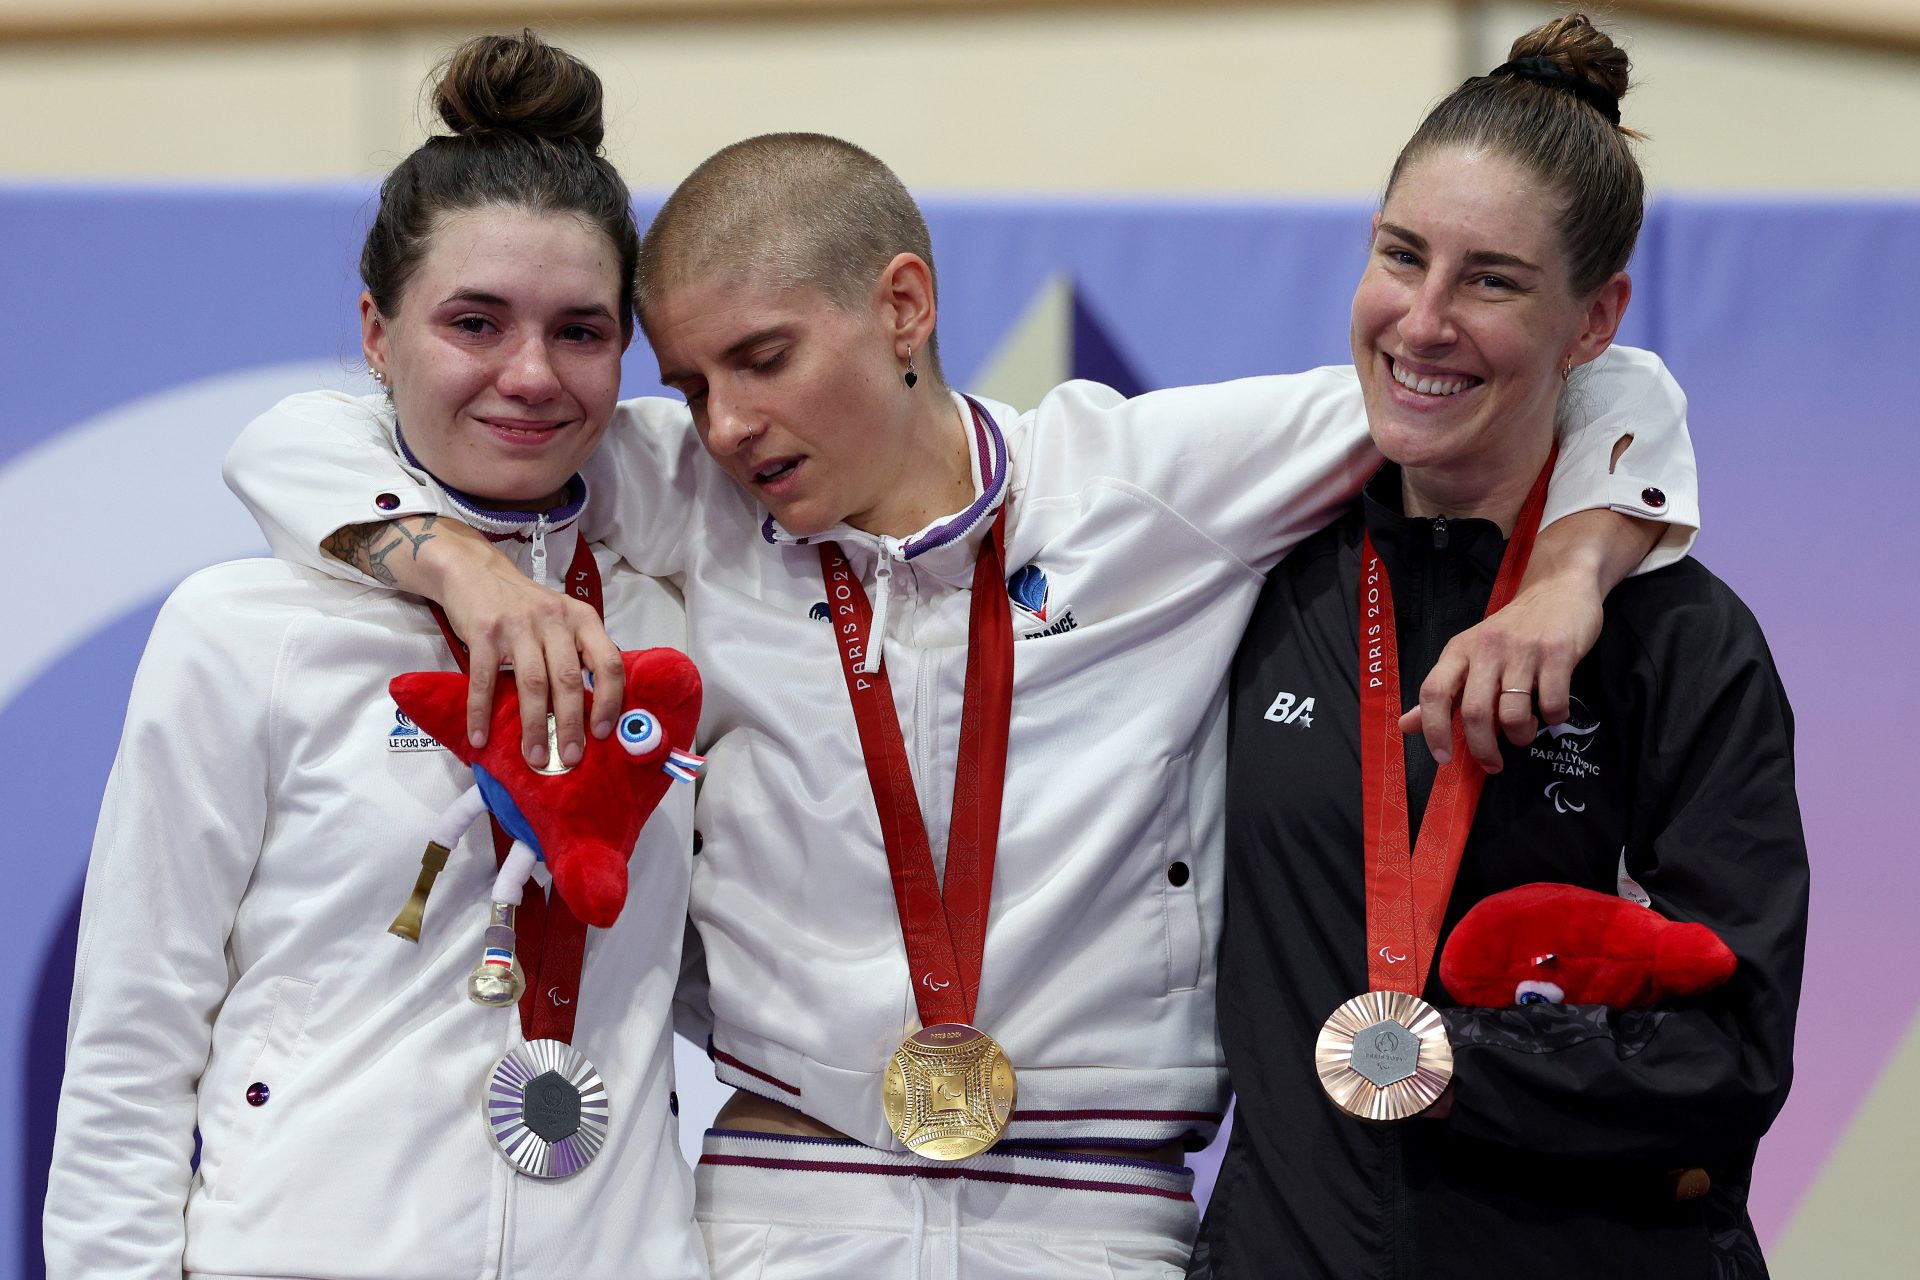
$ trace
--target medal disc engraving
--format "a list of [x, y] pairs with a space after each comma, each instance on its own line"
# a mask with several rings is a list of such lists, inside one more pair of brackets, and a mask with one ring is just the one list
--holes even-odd
[[1438, 1011], [1418, 997], [1395, 991], [1375, 991], [1350, 999], [1326, 1019], [1315, 1046], [1316, 1069], [1322, 1086], [1337, 1107], [1359, 1118], [1379, 1122], [1397, 1121], [1419, 1113], [1434, 1102], [1447, 1087], [1453, 1070], [1451, 1046]]
[[941, 1023], [914, 1033], [903, 1042], [885, 1069], [882, 1100], [889, 1125], [903, 1144], [919, 1155], [938, 1160], [962, 1160], [991, 1148], [1004, 1134], [1018, 1093], [1014, 1072], [1003, 1050], [989, 1035], [963, 1023]]
[[546, 1142], [557, 1143], [579, 1131], [581, 1115], [581, 1095], [571, 1082], [557, 1072], [547, 1071], [530, 1082], [524, 1092], [522, 1118], [527, 1127]]
[[1410, 1030], [1398, 1022], [1389, 1018], [1360, 1031], [1355, 1037], [1349, 1065], [1378, 1088], [1385, 1088], [1416, 1074], [1421, 1044]]
[[607, 1136], [609, 1107], [605, 1084], [589, 1060], [567, 1043], [543, 1039], [521, 1044], [502, 1057], [490, 1072], [481, 1103], [489, 1136], [502, 1157], [524, 1174], [545, 1179], [562, 1179], [582, 1170], [595, 1158]]

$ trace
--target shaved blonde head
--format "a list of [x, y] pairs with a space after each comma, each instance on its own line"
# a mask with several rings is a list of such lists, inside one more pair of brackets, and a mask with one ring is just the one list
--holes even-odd
[[[634, 300], [644, 326], [648, 310], [670, 290], [690, 280], [733, 277], [776, 288], [813, 289], [844, 310], [866, 306], [887, 265], [900, 253], [914, 253], [934, 271], [930, 234], [920, 209], [893, 172], [873, 154], [838, 138], [809, 132], [760, 135], [728, 146], [707, 159], [675, 189], [641, 241]], [[935, 377], [939, 377], [937, 339], [930, 336], [923, 359]]]

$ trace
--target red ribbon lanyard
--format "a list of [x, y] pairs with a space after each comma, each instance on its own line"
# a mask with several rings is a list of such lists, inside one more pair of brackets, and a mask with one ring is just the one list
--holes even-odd
[[[1423, 994], [1440, 929], [1486, 775], [1465, 749], [1464, 728], [1457, 713], [1452, 723], [1452, 756], [1435, 774], [1417, 843], [1410, 852], [1404, 738], [1398, 727], [1401, 710], [1396, 624], [1388, 576], [1369, 535], [1364, 535], [1359, 594], [1359, 670], [1369, 990]], [[1489, 617], [1510, 602], [1524, 573], [1536, 537], [1557, 449], [1556, 445], [1523, 505], [1502, 559], [1485, 612]]]
[[820, 553], [831, 617], [882, 831], [921, 1025], [972, 1021], [977, 1002], [1000, 819], [1012, 698], [1013, 638], [1001, 545], [1006, 517], [1004, 504], [982, 544], [973, 575], [963, 707], [944, 882], [936, 874], [887, 674], [856, 670], [868, 650], [872, 616], [869, 598], [836, 543], [821, 546]]
[[[573, 1034], [584, 955], [586, 928], [557, 894], [550, 895], [530, 886], [515, 917], [516, 951], [528, 985], [518, 1005], [525, 1040], [548, 1039], [570, 1042]], [[583, 536], [577, 535], [576, 549], [565, 578], [565, 592], [591, 605], [604, 618], [603, 586], [597, 564]], [[468, 646], [456, 636], [443, 609], [437, 604], [429, 605], [462, 672], [471, 674]], [[497, 868], [504, 863], [514, 839], [498, 821], [489, 816]]]

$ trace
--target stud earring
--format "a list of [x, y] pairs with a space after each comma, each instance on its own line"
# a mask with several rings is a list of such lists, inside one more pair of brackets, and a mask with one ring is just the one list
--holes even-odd
[[1568, 381], [1575, 366], [1571, 362], [1562, 367], [1562, 377], [1563, 383]]
[[903, 379], [906, 386], [911, 389], [917, 385], [918, 375], [914, 364], [912, 347], [908, 344], [907, 351], [907, 367]]

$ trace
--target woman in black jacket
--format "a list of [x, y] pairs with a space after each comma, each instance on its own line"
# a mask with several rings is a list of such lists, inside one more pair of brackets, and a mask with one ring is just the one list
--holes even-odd
[[[1642, 218], [1642, 178], [1618, 118], [1627, 58], [1577, 14], [1522, 36], [1505, 66], [1465, 84], [1433, 110], [1395, 164], [1353, 306], [1352, 343], [1375, 441], [1388, 461], [1347, 516], [1299, 548], [1270, 577], [1233, 668], [1220, 1026], [1238, 1099], [1236, 1123], [1190, 1274], [1217, 1277], [1764, 1277], [1746, 1200], [1755, 1148], [1786, 1097], [1805, 938], [1807, 863], [1793, 784], [1790, 711], [1757, 623], [1731, 591], [1691, 559], [1626, 581], [1608, 598], [1595, 647], [1574, 671], [1567, 720], [1505, 745], [1503, 765], [1481, 791], [1457, 733], [1450, 767], [1392, 724], [1449, 638], [1480, 620], [1539, 519], [1529, 495], [1552, 454], [1557, 421], [1579, 411], [1580, 367], [1604, 359], [1632, 291], [1624, 269]], [[1569, 883], [1641, 900], [1666, 917], [1708, 924], [1738, 956], [1733, 980], [1703, 997], [1636, 1011], [1540, 1002], [1493, 1010], [1452, 1007], [1433, 960], [1460, 916], [1484, 896], [1536, 880]], [[1365, 991], [1402, 990], [1438, 1008], [1431, 1032], [1451, 1043], [1452, 1081], [1421, 1114], [1392, 1124], [1369, 1123], [1335, 1107], [1316, 1072], [1316, 1039], [1336, 1007]], [[1510, 724], [1527, 720], [1526, 690], [1490, 691]]]

